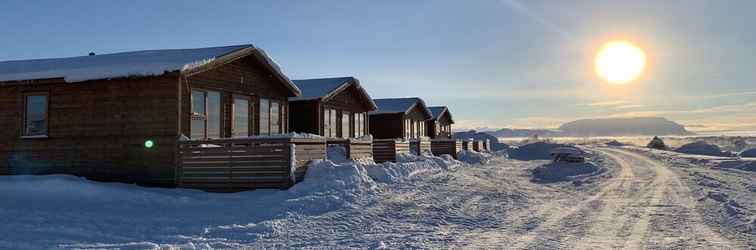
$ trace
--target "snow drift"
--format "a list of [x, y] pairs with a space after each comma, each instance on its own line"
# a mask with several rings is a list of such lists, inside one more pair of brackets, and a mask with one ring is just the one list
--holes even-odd
[[509, 153], [509, 157], [513, 159], [522, 160], [546, 160], [551, 159], [551, 151], [554, 149], [567, 146], [568, 145], [554, 143], [544, 142], [536, 142], [521, 146], [516, 148], [510, 149]]
[[723, 151], [716, 145], [710, 144], [702, 141], [695, 142], [683, 145], [673, 151], [680, 153], [712, 156], [716, 156], [729, 157], [733, 156], [733, 154], [729, 152]]
[[571, 181], [601, 173], [601, 168], [591, 163], [552, 163], [540, 166], [532, 170], [533, 180], [535, 182], [540, 182], [544, 183], [566, 181]]

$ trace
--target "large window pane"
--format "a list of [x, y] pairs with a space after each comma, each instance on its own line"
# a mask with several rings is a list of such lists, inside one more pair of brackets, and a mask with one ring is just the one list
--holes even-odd
[[205, 93], [200, 91], [192, 91], [192, 109], [190, 135], [191, 139], [199, 139], [204, 138], [205, 132], [205, 107], [206, 109], [205, 100]]
[[350, 113], [342, 110], [341, 134], [341, 137], [344, 138], [349, 138], [350, 136]]
[[279, 101], [273, 100], [271, 102], [270, 121], [271, 125], [270, 129], [272, 134], [280, 134], [281, 132], [280, 119], [280, 105]]
[[235, 98], [234, 101], [233, 128], [232, 137], [245, 137], [249, 136], [249, 117], [250, 112], [249, 107], [249, 100], [240, 98]]
[[219, 92], [209, 91], [207, 93], [207, 138], [221, 138], [221, 95]]
[[323, 109], [323, 136], [330, 137], [330, 130], [331, 126], [330, 121], [330, 110], [328, 109]]
[[337, 113], [335, 109], [330, 109], [330, 122], [331, 124], [330, 137], [337, 137], [336, 131], [337, 123]]
[[263, 135], [269, 135], [270, 133], [270, 117], [269, 100], [264, 98], [260, 98], [260, 134]]
[[34, 136], [47, 135], [47, 96], [43, 95], [34, 95], [30, 96], [26, 96], [26, 106], [24, 130], [24, 136]]
[[251, 102], [249, 106], [249, 115], [250, 113], [249, 126], [250, 129], [249, 134], [251, 135], [255, 135], [256, 132], [255, 127], [256, 116], [255, 115], [256, 106], [254, 102]]

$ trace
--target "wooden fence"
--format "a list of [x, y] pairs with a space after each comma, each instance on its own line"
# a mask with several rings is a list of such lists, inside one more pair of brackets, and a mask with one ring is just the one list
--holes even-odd
[[197, 141], [182, 141], [178, 143], [176, 179], [179, 187], [204, 189], [210, 191], [230, 192], [260, 188], [286, 188], [303, 179], [309, 161], [315, 159], [325, 159], [325, 139], [287, 138], [244, 138], [242, 139], [216, 139]]
[[396, 162], [396, 158], [397, 154], [404, 153], [409, 153], [409, 141], [398, 141], [394, 139], [373, 139], [373, 155], [375, 162], [380, 163], [389, 161], [392, 162]]
[[431, 141], [427, 138], [421, 138], [419, 139], [414, 139], [410, 140], [410, 149], [411, 153], [418, 155], [422, 155], [423, 152], [431, 152]]
[[442, 155], [446, 154], [450, 155], [456, 159], [458, 156], [458, 152], [462, 151], [462, 141], [458, 140], [448, 139], [435, 139], [431, 141], [431, 150], [434, 155]]
[[330, 145], [339, 145], [343, 146], [346, 152], [347, 158], [353, 160], [373, 157], [373, 145], [372, 141], [368, 140], [348, 139], [335, 139], [331, 138], [333, 139], [328, 139], [327, 143]]

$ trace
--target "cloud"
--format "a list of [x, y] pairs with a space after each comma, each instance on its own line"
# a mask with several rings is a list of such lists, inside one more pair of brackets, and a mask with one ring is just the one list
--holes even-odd
[[609, 101], [595, 102], [583, 104], [579, 104], [579, 106], [583, 106], [600, 107], [612, 107], [616, 106], [627, 105], [628, 103], [627, 101], [621, 100], [617, 100], [613, 101]]

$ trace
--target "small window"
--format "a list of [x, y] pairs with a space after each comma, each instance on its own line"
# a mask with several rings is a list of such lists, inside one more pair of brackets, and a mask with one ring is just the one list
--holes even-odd
[[260, 98], [260, 134], [263, 135], [269, 135], [270, 133], [270, 107], [269, 100], [264, 98]]
[[232, 137], [246, 137], [250, 135], [249, 131], [250, 111], [250, 103], [248, 99], [242, 98], [235, 98], [233, 106], [233, 120]]
[[48, 95], [29, 95], [25, 97], [25, 118], [24, 125], [23, 136], [43, 136], [47, 135], [47, 123]]

